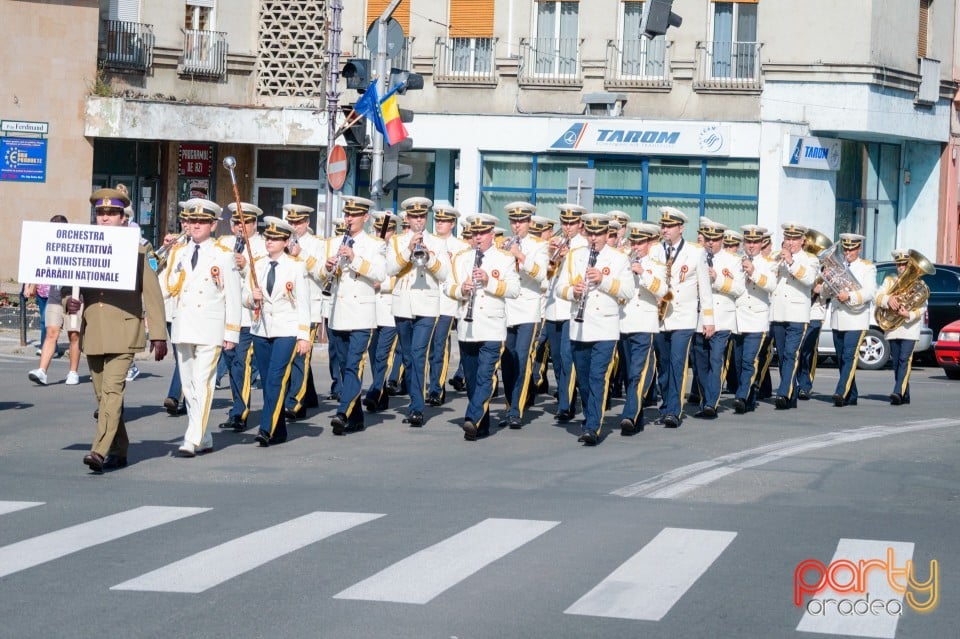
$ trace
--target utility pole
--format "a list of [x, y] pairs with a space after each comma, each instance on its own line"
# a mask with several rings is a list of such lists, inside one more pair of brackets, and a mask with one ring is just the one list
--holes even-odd
[[[386, 84], [389, 73], [387, 50], [387, 22], [402, 0], [392, 0], [377, 20], [377, 46], [375, 72], [377, 77], [376, 82], [377, 95], [381, 97], [385, 94], [387, 89]], [[371, 198], [377, 210], [381, 209], [381, 200], [384, 193], [382, 176], [383, 176], [384, 142], [382, 135], [374, 128], [372, 135], [373, 148], [372, 153], [370, 174]]]
[[[340, 70], [340, 58], [343, 4], [341, 0], [332, 0], [330, 5], [331, 13], [328, 31], [329, 35], [328, 61], [329, 59], [327, 99], [328, 131], [327, 152], [328, 157], [336, 143], [336, 118], [338, 113], [340, 93], [338, 89]], [[334, 191], [330, 187], [329, 180], [326, 181], [325, 215], [323, 225], [323, 237], [330, 237], [332, 233]]]

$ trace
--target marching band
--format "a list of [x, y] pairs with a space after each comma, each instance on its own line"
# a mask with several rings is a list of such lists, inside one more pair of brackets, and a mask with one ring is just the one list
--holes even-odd
[[[404, 200], [401, 214], [373, 210], [373, 201], [349, 195], [344, 200], [338, 234], [323, 239], [308, 229], [312, 207], [285, 203], [282, 218], [266, 216], [262, 235], [256, 231], [262, 209], [239, 201], [228, 206], [234, 234], [211, 238], [222, 208], [199, 198], [180, 203], [184, 233], [165, 237], [158, 273], [185, 398], [188, 423], [179, 452], [187, 458], [214, 450], [208, 423], [219, 358], [224, 357], [233, 402], [221, 427], [244, 432], [251, 406], [251, 383], [258, 369], [263, 398], [256, 440], [263, 448], [287, 441], [286, 422], [319, 405], [311, 368], [312, 345], [322, 329], [328, 339], [335, 408], [331, 423], [334, 436], [364, 430], [364, 408], [373, 413], [389, 408], [389, 374], [399, 361], [409, 395], [403, 422], [421, 428], [434, 408], [445, 404], [452, 340], [457, 339], [461, 368], [450, 382], [468, 395], [461, 426], [466, 440], [475, 441], [491, 434], [491, 402], [500, 387], [505, 405], [498, 426], [521, 429], [534, 393], [546, 391], [548, 361], [554, 372], [557, 422], [569, 422], [582, 412], [578, 440], [588, 447], [600, 443], [611, 389], [624, 388], [620, 435], [631, 436], [645, 429], [643, 408], [659, 396], [658, 425], [680, 428], [687, 400], [694, 399], [693, 418], [717, 419], [724, 385], [733, 396], [733, 414], [755, 412], [761, 399], [773, 395], [776, 410], [789, 409], [811, 397], [820, 329], [830, 321], [840, 376], [831, 398], [836, 407], [857, 405], [856, 364], [860, 344], [872, 323], [884, 329], [893, 354], [892, 405], [910, 404], [910, 363], [929, 292], [919, 278], [934, 269], [917, 251], [894, 250], [898, 273], [876, 286], [876, 267], [860, 257], [864, 236], [844, 232], [837, 243], [797, 222], [783, 223], [781, 250], [773, 251], [770, 231], [753, 223], [735, 229], [701, 216], [698, 243], [683, 238], [689, 216], [675, 207], [662, 206], [658, 223], [632, 222], [624, 212], [592, 213], [573, 203], [558, 204], [559, 224], [527, 201], [504, 206], [512, 233], [496, 238], [498, 217], [487, 214], [463, 215], [456, 209], [419, 196]], [[779, 360], [779, 386], [765, 392], [774, 347]], [[373, 382], [363, 391], [364, 359], [370, 362]], [[426, 230], [431, 209], [435, 232]], [[107, 444], [94, 449], [102, 457]]]

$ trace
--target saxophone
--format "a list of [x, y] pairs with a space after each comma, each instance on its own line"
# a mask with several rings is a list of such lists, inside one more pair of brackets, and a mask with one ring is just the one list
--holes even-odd
[[675, 255], [671, 255], [673, 256], [667, 260], [666, 277], [666, 281], [665, 283], [668, 290], [664, 296], [658, 300], [658, 319], [661, 324], [664, 320], [666, 315], [670, 308], [670, 303], [673, 298], [673, 292], [669, 290], [671, 285], [672, 267], [675, 260]]
[[[895, 281], [888, 294], [898, 299], [901, 308], [905, 308], [911, 312], [920, 309], [926, 303], [930, 293], [928, 286], [921, 279], [923, 275], [931, 275], [937, 270], [930, 261], [918, 251], [910, 250], [908, 264], [905, 270]], [[888, 332], [899, 327], [908, 320], [897, 311], [877, 305], [875, 312], [875, 317], [877, 324], [883, 331]]]

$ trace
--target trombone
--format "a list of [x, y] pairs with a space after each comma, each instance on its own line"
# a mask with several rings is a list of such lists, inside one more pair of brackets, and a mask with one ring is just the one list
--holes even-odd
[[157, 265], [156, 270], [158, 273], [164, 271], [171, 252], [174, 247], [184, 242], [187, 238], [188, 233], [184, 230], [170, 242], [151, 252], [149, 257], [155, 260]]

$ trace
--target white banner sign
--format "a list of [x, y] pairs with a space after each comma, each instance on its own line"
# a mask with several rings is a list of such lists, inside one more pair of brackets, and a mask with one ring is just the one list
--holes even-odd
[[836, 171], [840, 168], [841, 154], [841, 141], [837, 139], [790, 135], [786, 135], [784, 139], [783, 158], [783, 166], [823, 170]]
[[687, 123], [663, 121], [618, 121], [612, 120], [586, 120], [567, 125], [565, 130], [561, 128], [568, 120], [551, 127], [546, 149], [553, 151], [592, 152], [669, 155], [706, 156], [729, 156], [731, 133], [729, 125], [710, 123]]
[[107, 289], [132, 290], [136, 288], [136, 279], [139, 262], [139, 230], [135, 228], [50, 223], [46, 222], [24, 221], [22, 226], [19, 267], [19, 282], [40, 283], [61, 286], [76, 286]]

